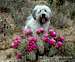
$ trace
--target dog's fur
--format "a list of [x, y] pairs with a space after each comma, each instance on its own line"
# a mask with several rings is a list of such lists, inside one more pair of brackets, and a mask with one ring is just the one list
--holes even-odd
[[27, 18], [27, 23], [26, 21], [25, 30], [27, 28], [31, 28], [33, 32], [37, 29], [37, 28], [42, 27], [46, 30], [48, 30], [48, 29], [50, 22], [50, 18], [52, 17], [52, 13], [50, 8], [48, 6], [44, 5], [36, 5], [32, 11], [32, 15]]

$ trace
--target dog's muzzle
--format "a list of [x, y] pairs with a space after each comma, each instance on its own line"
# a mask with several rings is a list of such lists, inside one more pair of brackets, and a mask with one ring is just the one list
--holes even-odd
[[39, 22], [42, 26], [44, 24], [48, 21], [48, 19], [45, 14], [42, 14], [39, 18]]

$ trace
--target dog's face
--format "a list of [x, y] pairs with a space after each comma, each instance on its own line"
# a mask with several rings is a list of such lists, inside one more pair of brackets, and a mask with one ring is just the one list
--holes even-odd
[[34, 19], [42, 25], [49, 21], [50, 17], [51, 19], [52, 14], [51, 10], [48, 6], [44, 5], [39, 5], [35, 6], [35, 7], [32, 12], [32, 15]]

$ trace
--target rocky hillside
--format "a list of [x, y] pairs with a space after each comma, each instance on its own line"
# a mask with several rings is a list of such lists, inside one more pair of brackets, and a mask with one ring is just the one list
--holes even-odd
[[[11, 42], [12, 38], [13, 35], [15, 34], [19, 34], [21, 33], [21, 29], [24, 25], [26, 20], [26, 18], [30, 13], [31, 15], [31, 11], [33, 7], [37, 4], [44, 4], [48, 5], [51, 9], [53, 13], [53, 16], [51, 20], [51, 24], [56, 30], [56, 31], [65, 37], [65, 43], [62, 51], [55, 56], [53, 57], [68, 56], [75, 58], [75, 45], [74, 47], [75, 43], [75, 1], [73, 0], [0, 0], [0, 62], [18, 62], [15, 59], [15, 51], [17, 51], [11, 48], [10, 47]], [[38, 62], [45, 62], [47, 61], [43, 60], [47, 58], [48, 59], [48, 61], [49, 62], [51, 61], [52, 62], [52, 61], [55, 62], [59, 59], [56, 58], [55, 60], [53, 59], [54, 60], [49, 60], [49, 59], [48, 57], [43, 57], [41, 60], [40, 57]], [[70, 60], [67, 59], [62, 62], [67, 61], [75, 61], [75, 59], [70, 58], [72, 59]]]

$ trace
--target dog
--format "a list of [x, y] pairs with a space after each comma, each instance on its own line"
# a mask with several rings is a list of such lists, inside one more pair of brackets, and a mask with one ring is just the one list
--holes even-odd
[[52, 18], [52, 13], [50, 8], [48, 6], [44, 5], [36, 5], [32, 11], [32, 12], [31, 16], [28, 17], [24, 28], [27, 29], [27, 28], [31, 28], [34, 33], [36, 29], [40, 27], [42, 27], [47, 31], [49, 27], [51, 16]]

